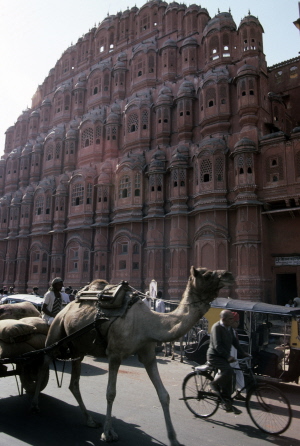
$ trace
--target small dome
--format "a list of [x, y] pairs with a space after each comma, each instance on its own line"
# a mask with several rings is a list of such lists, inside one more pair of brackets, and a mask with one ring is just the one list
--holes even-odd
[[51, 106], [51, 100], [49, 98], [45, 98], [42, 102], [41, 106]]
[[213, 18], [209, 20], [203, 32], [204, 37], [205, 36], [213, 30], [220, 31], [224, 28], [231, 30], [236, 30], [236, 25], [230, 12], [223, 12], [218, 14]]
[[179, 88], [177, 97], [184, 96], [194, 96], [195, 90], [194, 84], [192, 82], [188, 81], [184, 80], [186, 81], [183, 81]]
[[22, 199], [22, 195], [23, 195], [21, 190], [20, 190], [16, 191], [16, 192], [12, 200], [12, 204], [16, 204], [20, 203]]
[[105, 172], [101, 172], [98, 178], [98, 184], [110, 184], [110, 176]]
[[236, 154], [242, 152], [256, 152], [257, 150], [255, 142], [249, 138], [245, 137], [242, 138], [242, 139], [237, 142], [234, 146], [234, 149], [233, 154]]
[[76, 139], [78, 134], [78, 130], [71, 128], [67, 131], [66, 135], [66, 139], [72, 139], [70, 138]]
[[14, 132], [15, 128], [15, 126], [11, 126], [6, 130], [5, 134], [6, 133]]
[[63, 193], [65, 193], [67, 190], [65, 185], [61, 183], [57, 186], [56, 190], [56, 194]]
[[173, 47], [177, 47], [177, 42], [171, 39], [166, 40], [163, 44], [162, 47], [163, 48], [170, 46]]
[[29, 142], [28, 141], [22, 151], [22, 155], [23, 155], [27, 154], [31, 152], [33, 147], [31, 143]]
[[191, 45], [189, 46], [194, 45], [192, 46], [198, 45], [198, 43], [196, 39], [192, 37], [190, 37], [186, 38], [183, 42], [183, 45], [181, 46], [186, 46]]
[[246, 74], [255, 75], [257, 74], [257, 70], [256, 67], [253, 66], [245, 63], [237, 70], [237, 75], [241, 75], [241, 74], [245, 75]]
[[262, 28], [262, 32], [264, 32], [261, 24], [257, 17], [254, 16], [250, 14], [249, 14], [243, 18], [240, 23], [239, 28], [244, 25], [250, 25], [248, 24], [252, 23], [261, 27]]
[[106, 122], [108, 124], [119, 124], [120, 118], [121, 117], [117, 114], [112, 112], [108, 115]]
[[30, 118], [35, 117], [39, 117], [40, 115], [39, 111], [38, 110], [34, 110], [30, 115]]

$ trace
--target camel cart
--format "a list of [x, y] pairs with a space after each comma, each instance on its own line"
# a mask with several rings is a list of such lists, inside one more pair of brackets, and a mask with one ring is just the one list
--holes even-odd
[[240, 325], [237, 331], [240, 343], [245, 350], [253, 356], [253, 369], [255, 374], [262, 377], [266, 380], [280, 382], [298, 382], [300, 375], [300, 308], [295, 308], [269, 304], [261, 302], [256, 302], [225, 298], [217, 298], [211, 303], [211, 307], [202, 319], [201, 324], [205, 328], [207, 335], [196, 344], [185, 351], [185, 355], [189, 359], [202, 364], [206, 362], [206, 354], [209, 343], [209, 338], [212, 325], [219, 320], [221, 311], [225, 309], [237, 312], [240, 317]]
[[[82, 328], [48, 347], [21, 354], [21, 355], [9, 358], [0, 358], [0, 378], [11, 376], [15, 376], [19, 395], [23, 395], [24, 390], [29, 394], [34, 394], [39, 373], [40, 367], [43, 363], [44, 355], [49, 354], [54, 356], [62, 348], [67, 349], [71, 341], [79, 337], [93, 329], [96, 329], [102, 322], [107, 320], [107, 318], [100, 318]], [[49, 379], [49, 368], [46, 374], [45, 372], [41, 386], [41, 391], [45, 388]], [[59, 381], [55, 361], [53, 363], [58, 387], [61, 387], [62, 377], [60, 383]], [[63, 367], [62, 374], [63, 376], [65, 362], [63, 360]], [[12, 369], [8, 370], [7, 365], [12, 365]], [[16, 376], [19, 376], [21, 386], [20, 386]]]

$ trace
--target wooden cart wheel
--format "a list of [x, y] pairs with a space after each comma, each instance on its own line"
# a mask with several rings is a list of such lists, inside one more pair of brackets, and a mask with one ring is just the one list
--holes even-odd
[[[23, 387], [28, 394], [34, 394], [36, 387], [38, 377], [38, 373], [39, 367], [37, 364], [33, 363], [29, 364], [27, 364], [22, 366], [21, 370], [19, 372], [20, 376], [20, 380]], [[42, 391], [46, 386], [48, 382], [49, 378], [49, 367], [48, 367], [46, 372], [45, 373], [42, 381], [40, 390]]]

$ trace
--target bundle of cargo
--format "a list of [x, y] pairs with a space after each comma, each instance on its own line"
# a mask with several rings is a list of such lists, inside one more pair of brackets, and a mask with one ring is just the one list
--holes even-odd
[[0, 358], [11, 358], [36, 350], [43, 349], [45, 346], [45, 342], [49, 327], [47, 323], [39, 316], [32, 316], [19, 319], [8, 319], [0, 320]]
[[16, 319], [18, 320], [27, 317], [41, 317], [40, 313], [32, 303], [28, 302], [19, 302], [21, 303], [7, 304], [0, 305], [0, 321], [3, 320], [12, 319]]

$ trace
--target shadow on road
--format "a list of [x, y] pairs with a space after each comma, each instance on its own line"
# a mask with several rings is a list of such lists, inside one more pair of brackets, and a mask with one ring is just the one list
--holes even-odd
[[279, 436], [268, 434], [261, 431], [254, 426], [250, 426], [246, 424], [241, 424], [237, 423], [231, 424], [226, 422], [209, 419], [204, 420], [200, 420], [210, 424], [223, 427], [227, 429], [231, 429], [234, 431], [238, 430], [244, 433], [246, 437], [255, 438], [259, 440], [269, 441], [269, 442], [279, 446], [300, 446], [300, 441], [293, 438], [288, 437], [283, 434]]
[[[85, 426], [83, 418], [77, 406], [73, 406], [43, 393], [40, 397], [40, 404], [41, 412], [37, 414], [32, 413], [27, 409], [30, 407], [31, 397], [27, 395], [21, 397], [17, 396], [6, 398], [0, 400], [0, 408], [1, 418], [0, 427], [2, 432], [7, 436], [18, 440], [33, 446], [51, 446], [55, 445], [74, 446], [90, 446], [99, 445], [102, 428], [92, 429]], [[119, 444], [123, 446], [141, 445], [146, 446], [163, 445], [163, 443], [144, 433], [137, 424], [129, 423], [124, 423], [121, 419], [114, 418], [114, 427], [119, 435]], [[94, 412], [90, 411], [95, 421], [99, 423], [104, 423], [104, 415], [100, 415]], [[9, 437], [6, 444], [15, 444], [14, 441], [10, 442]]]

